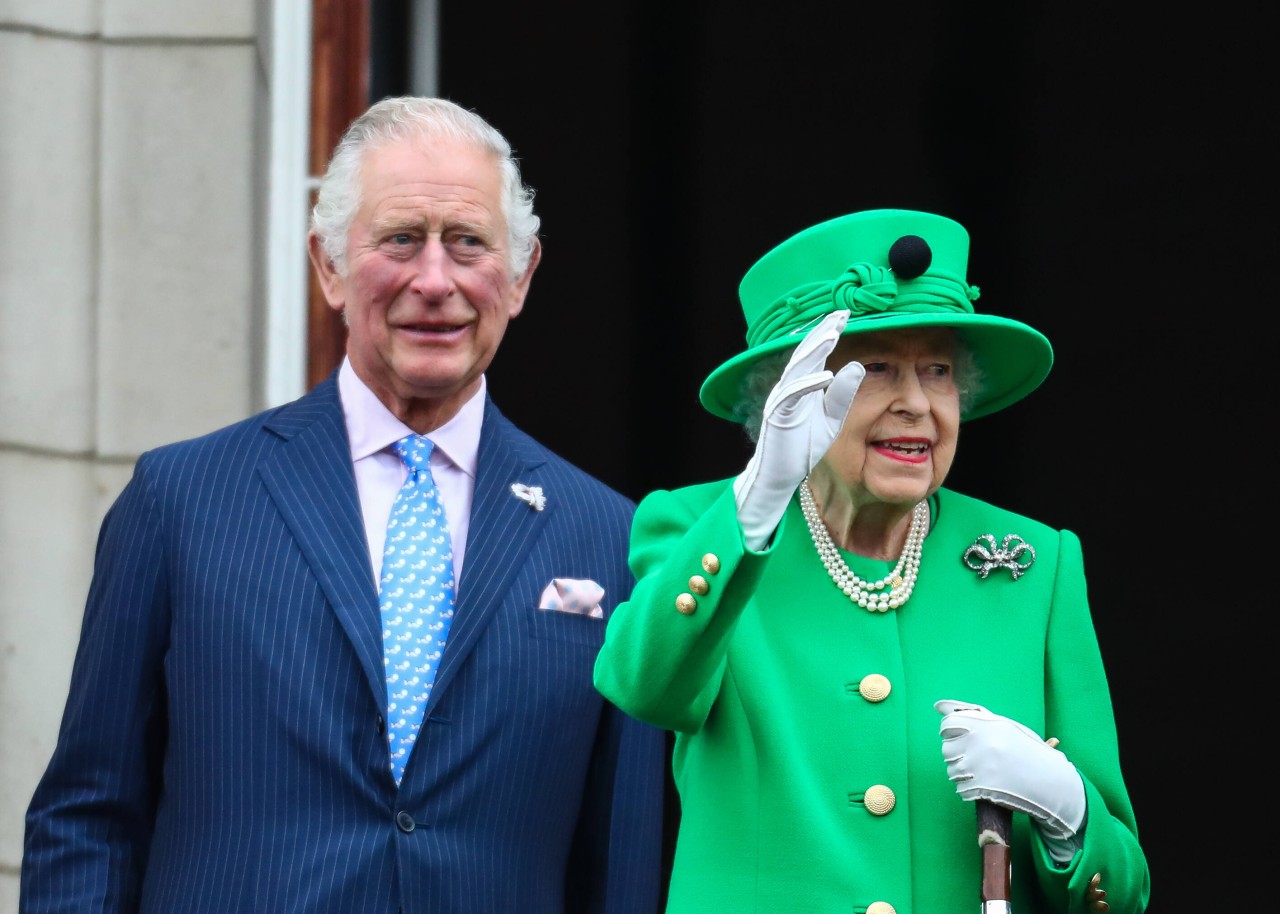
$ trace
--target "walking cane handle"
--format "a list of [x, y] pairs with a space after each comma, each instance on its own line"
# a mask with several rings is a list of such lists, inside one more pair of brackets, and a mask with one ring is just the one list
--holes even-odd
[[1010, 810], [986, 800], [976, 800], [978, 843], [982, 851], [981, 914], [1011, 914], [1011, 856], [1012, 814]]

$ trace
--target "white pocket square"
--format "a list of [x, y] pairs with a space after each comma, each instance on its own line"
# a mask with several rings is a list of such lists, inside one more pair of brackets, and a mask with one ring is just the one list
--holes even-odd
[[603, 618], [603, 611], [600, 602], [605, 593], [604, 589], [593, 580], [587, 579], [554, 578], [546, 587], [541, 595], [539, 609], [559, 611], [599, 618]]

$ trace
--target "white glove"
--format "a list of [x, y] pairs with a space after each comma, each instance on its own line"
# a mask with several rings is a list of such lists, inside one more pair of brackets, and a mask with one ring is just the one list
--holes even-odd
[[1063, 754], [1025, 726], [975, 704], [951, 700], [936, 701], [934, 708], [944, 715], [941, 723], [942, 751], [950, 781], [956, 782], [956, 792], [966, 801], [983, 799], [1031, 816], [1055, 861], [1065, 864], [1083, 844], [1078, 834], [1084, 823], [1087, 803], [1083, 783], [1074, 765]]
[[758, 552], [768, 544], [794, 492], [835, 440], [866, 370], [861, 364], [853, 360], [834, 374], [824, 367], [827, 358], [836, 345], [851, 312], [842, 309], [826, 315], [800, 342], [765, 404], [761, 428], [753, 456], [733, 484], [738, 514], [747, 546]]

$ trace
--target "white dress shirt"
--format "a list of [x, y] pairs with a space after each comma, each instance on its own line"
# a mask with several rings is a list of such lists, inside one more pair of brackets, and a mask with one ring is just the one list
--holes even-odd
[[[345, 357], [338, 374], [339, 393], [351, 448], [351, 453], [375, 585], [380, 577], [388, 517], [396, 494], [408, 475], [407, 468], [390, 446], [413, 431], [396, 418], [358, 377]], [[441, 496], [451, 535], [455, 581], [460, 583], [476, 476], [486, 383], [482, 374], [480, 388], [446, 424], [426, 435], [434, 444], [429, 463], [431, 472]]]

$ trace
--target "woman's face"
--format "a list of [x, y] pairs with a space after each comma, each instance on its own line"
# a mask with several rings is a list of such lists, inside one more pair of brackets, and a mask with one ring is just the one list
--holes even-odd
[[953, 375], [955, 356], [954, 331], [946, 328], [920, 328], [858, 334], [841, 338], [826, 364], [833, 372], [854, 359], [867, 369], [841, 432], [823, 460], [854, 494], [857, 501], [913, 505], [941, 486], [953, 463], [960, 424], [959, 395]]

